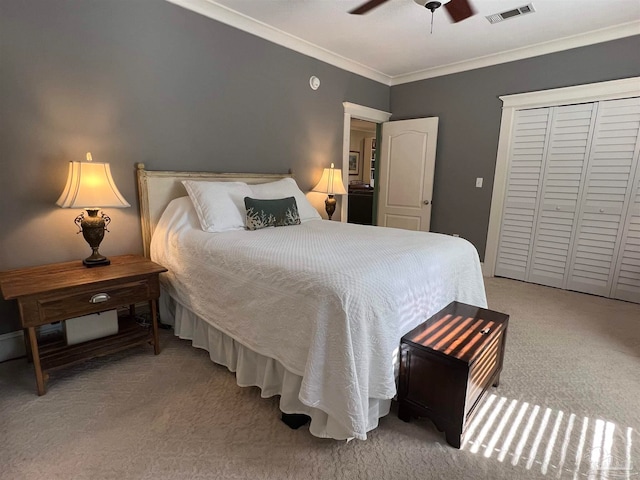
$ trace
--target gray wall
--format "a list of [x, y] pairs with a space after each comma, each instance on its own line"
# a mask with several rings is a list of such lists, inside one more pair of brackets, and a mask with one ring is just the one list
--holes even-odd
[[[439, 126], [431, 230], [438, 232], [459, 234], [473, 243], [483, 259], [485, 250], [500, 124], [502, 103], [498, 96], [631, 77], [640, 75], [640, 36], [623, 39], [528, 59], [391, 87], [391, 104], [392, 120], [432, 116], [439, 116]], [[484, 177], [484, 188], [475, 188], [476, 177]]]
[[[86, 151], [92, 151], [94, 160], [109, 162], [117, 185], [133, 208], [108, 211], [113, 221], [100, 249], [105, 256], [142, 252], [134, 164], [141, 161], [150, 169], [175, 169], [229, 172], [285, 172], [292, 167], [302, 190], [310, 189], [330, 162], [342, 163], [343, 100], [389, 111], [389, 87], [347, 72], [159, 0], [0, 0], [0, 270], [84, 258], [91, 252], [72, 222], [78, 211], [57, 208], [55, 203], [65, 184], [68, 160], [83, 160]], [[13, 302], [0, 301], [0, 334], [17, 329], [17, 310]], [[311, 74], [321, 78], [321, 88], [314, 92], [307, 84]]]
[[[109, 162], [117, 185], [133, 208], [108, 212], [113, 222], [100, 250], [107, 255], [142, 252], [133, 164], [144, 161], [147, 168], [247, 172], [281, 172], [293, 168], [301, 188], [309, 190], [329, 161], [340, 163], [342, 151], [343, 100], [393, 112], [393, 120], [433, 115], [440, 117], [432, 230], [459, 234], [472, 241], [484, 256], [501, 109], [501, 95], [640, 75], [640, 36], [394, 87], [386, 87], [159, 0], [0, 0], [0, 270], [83, 258], [89, 254], [88, 247], [72, 223], [77, 211], [56, 208], [55, 203], [64, 185], [68, 160], [82, 160], [86, 151], [91, 151], [95, 160]], [[0, 300], [0, 335], [18, 327], [15, 303]], [[309, 75], [318, 75], [323, 83], [315, 93], [308, 86]], [[473, 188], [476, 176], [485, 178], [484, 189]]]

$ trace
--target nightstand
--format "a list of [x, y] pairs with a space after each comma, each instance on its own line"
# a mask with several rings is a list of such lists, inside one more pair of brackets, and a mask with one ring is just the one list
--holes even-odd
[[[5, 300], [18, 300], [21, 325], [24, 330], [28, 353], [34, 365], [38, 395], [45, 395], [46, 371], [115, 352], [149, 342], [153, 343], [155, 355], [159, 353], [157, 306], [160, 291], [159, 284], [159, 274], [168, 270], [144, 257], [133, 255], [110, 257], [112, 265], [88, 268], [79, 261], [68, 262], [13, 270], [0, 273], [0, 289]], [[57, 345], [39, 346], [36, 334], [36, 327], [81, 316], [110, 310], [128, 305], [133, 313], [135, 303], [149, 302], [152, 320], [151, 337], [149, 330], [138, 326], [133, 318], [120, 318], [118, 334], [74, 345]]]

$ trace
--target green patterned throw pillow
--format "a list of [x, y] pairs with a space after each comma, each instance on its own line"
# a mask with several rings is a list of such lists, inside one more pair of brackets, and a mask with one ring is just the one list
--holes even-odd
[[248, 197], [244, 198], [246, 210], [246, 228], [249, 230], [256, 230], [271, 226], [282, 226], [297, 225], [301, 223], [296, 201], [294, 196], [280, 199], [255, 199]]

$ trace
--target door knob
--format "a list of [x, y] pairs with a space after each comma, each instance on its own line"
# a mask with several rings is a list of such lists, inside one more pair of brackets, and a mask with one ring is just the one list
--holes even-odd
[[425, 205], [429, 205], [430, 203], [430, 201], [428, 200], [424, 200], [423, 203]]

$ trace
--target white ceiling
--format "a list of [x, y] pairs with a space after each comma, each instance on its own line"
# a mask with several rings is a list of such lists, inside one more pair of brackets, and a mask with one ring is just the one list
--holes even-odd
[[[431, 12], [411, 0], [391, 0], [364, 15], [351, 15], [347, 12], [367, 0], [167, 0], [189, 9], [342, 68], [389, 85], [402, 83], [567, 49], [633, 35], [640, 34], [640, 0], [471, 0], [477, 14], [459, 23], [452, 23], [444, 8], [436, 9], [433, 20], [433, 33], [429, 33]], [[484, 17], [523, 6], [532, 3], [535, 12], [492, 24]]]

